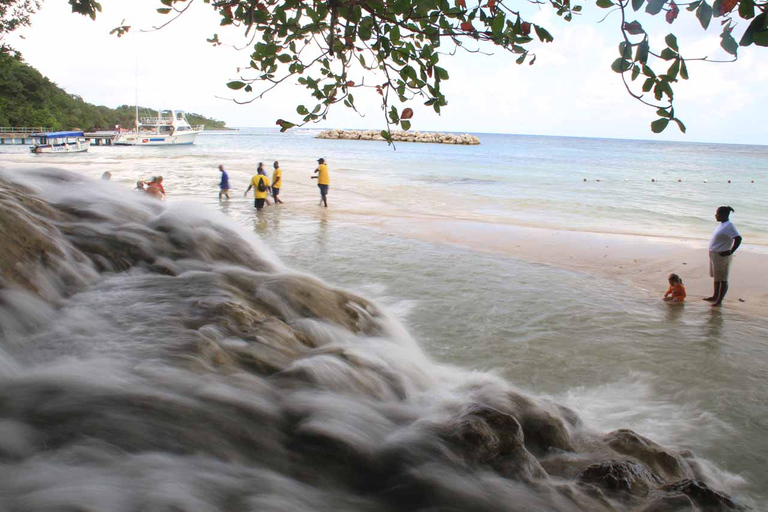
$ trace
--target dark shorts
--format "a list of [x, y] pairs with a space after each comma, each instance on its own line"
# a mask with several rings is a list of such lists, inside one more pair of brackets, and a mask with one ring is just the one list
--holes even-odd
[[318, 186], [320, 190], [322, 196], [324, 196], [328, 194], [328, 191], [329, 185], [318, 184]]
[[272, 187], [272, 193], [273, 197], [277, 197], [278, 196], [280, 192], [280, 188], [278, 188]]
[[266, 199], [261, 198], [263, 199], [256, 199], [254, 200], [254, 204], [255, 208], [260, 209], [264, 206]]

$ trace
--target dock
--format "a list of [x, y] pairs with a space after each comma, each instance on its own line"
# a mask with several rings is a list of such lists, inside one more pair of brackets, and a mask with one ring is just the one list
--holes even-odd
[[95, 132], [84, 133], [84, 137], [90, 141], [91, 145], [95, 145], [98, 146], [105, 145], [109, 146], [113, 145], [116, 135], [116, 131], [99, 131]]
[[32, 134], [50, 131], [52, 129], [45, 127], [0, 127], [0, 145], [27, 145], [35, 143]]
[[[35, 143], [34, 134], [49, 132], [54, 131], [50, 128], [46, 127], [0, 127], [0, 145], [31, 145]], [[91, 145], [99, 146], [104, 145], [109, 146], [113, 145], [116, 134], [116, 131], [95, 131], [97, 132], [84, 133], [84, 137], [90, 141]]]

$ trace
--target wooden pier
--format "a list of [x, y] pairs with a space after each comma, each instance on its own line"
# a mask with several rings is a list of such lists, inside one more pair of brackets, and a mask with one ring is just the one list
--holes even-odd
[[0, 145], [26, 145], [33, 144], [34, 140], [31, 134], [39, 133], [52, 130], [46, 127], [0, 127]]
[[101, 146], [102, 145], [106, 145], [110, 146], [113, 145], [116, 135], [116, 131], [99, 131], [95, 132], [85, 133], [84, 136], [90, 141], [91, 145]]
[[[49, 132], [54, 131], [46, 127], [0, 127], [0, 145], [31, 145], [35, 143], [34, 134]], [[116, 135], [116, 131], [98, 131], [96, 132], [84, 133], [84, 137], [90, 141], [91, 145], [99, 146], [103, 145], [112, 146]]]

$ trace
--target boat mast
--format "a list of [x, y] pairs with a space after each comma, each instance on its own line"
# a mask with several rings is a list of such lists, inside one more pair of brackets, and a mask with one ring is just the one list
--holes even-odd
[[136, 132], [138, 135], [139, 127], [139, 118], [138, 95], [138, 56], [136, 53], [135, 60], [136, 58], [135, 71], [135, 126]]

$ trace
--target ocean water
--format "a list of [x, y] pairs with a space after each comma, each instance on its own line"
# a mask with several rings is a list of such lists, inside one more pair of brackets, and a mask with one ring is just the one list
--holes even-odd
[[[68, 189], [65, 196], [108, 193], [109, 187], [129, 189], [137, 179], [163, 174], [170, 204], [189, 202], [230, 218], [239, 231], [258, 236], [259, 249], [278, 265], [318, 277], [328, 283], [372, 300], [391, 314], [430, 359], [481, 374], [490, 372], [535, 396], [552, 399], [575, 410], [596, 433], [627, 427], [664, 445], [693, 451], [718, 487], [760, 510], [768, 507], [768, 477], [764, 473], [768, 424], [768, 325], [764, 319], [702, 308], [670, 308], [631, 290], [626, 284], [494, 254], [402, 236], [376, 221], [388, 217], [416, 225], [425, 219], [466, 220], [583, 231], [707, 239], [714, 226], [714, 208], [725, 203], [736, 209], [733, 219], [748, 244], [760, 250], [768, 244], [768, 206], [764, 200], [768, 178], [764, 147], [478, 134], [484, 144], [474, 147], [398, 144], [395, 149], [375, 142], [315, 140], [316, 129], [280, 134], [271, 129], [202, 134], [193, 147], [165, 148], [94, 147], [88, 154], [53, 158], [27, 154], [20, 148], [0, 148], [0, 169], [21, 174], [47, 167], [62, 168], [95, 180], [107, 169], [113, 174], [112, 184]], [[241, 193], [259, 160], [269, 167], [277, 159], [284, 170], [283, 206], [256, 213]], [[68, 306], [69, 313], [96, 331], [101, 320], [88, 315], [101, 299], [118, 308], [140, 300], [160, 308], [162, 296], [142, 296], [139, 285], [130, 297], [121, 297], [105, 283], [102, 288]], [[317, 187], [310, 177], [320, 155], [329, 161], [332, 183], [328, 210], [318, 207]], [[224, 164], [231, 174], [233, 200], [220, 205], [217, 199], [218, 164]], [[88, 342], [91, 338], [75, 329], [62, 337]], [[37, 344], [61, 333], [38, 335]]]

